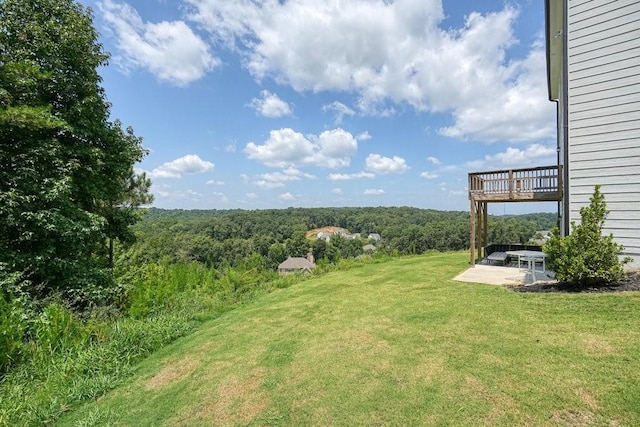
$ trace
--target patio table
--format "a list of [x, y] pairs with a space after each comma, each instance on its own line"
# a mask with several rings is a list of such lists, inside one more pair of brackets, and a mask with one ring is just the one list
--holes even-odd
[[[536, 280], [535, 273], [538, 272], [544, 273], [546, 270], [545, 262], [546, 254], [540, 251], [522, 250], [517, 251], [507, 251], [507, 255], [518, 256], [518, 267], [520, 270], [522, 261], [527, 263], [527, 272], [531, 274], [534, 281]], [[536, 270], [536, 263], [542, 263], [542, 270]]]

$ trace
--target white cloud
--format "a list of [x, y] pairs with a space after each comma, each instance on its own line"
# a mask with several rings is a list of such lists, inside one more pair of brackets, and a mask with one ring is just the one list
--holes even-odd
[[179, 21], [152, 23], [144, 22], [135, 9], [126, 3], [121, 3], [110, 0], [102, 0], [97, 3], [98, 9], [116, 39], [118, 54], [113, 59], [126, 71], [137, 68], [145, 68], [162, 80], [178, 86], [185, 86], [201, 78], [220, 64], [220, 60], [212, 55], [206, 43], [183, 21]]
[[259, 196], [255, 193], [251, 192], [252, 193], [247, 193], [245, 194], [247, 198], [251, 199], [255, 199]]
[[531, 144], [523, 150], [510, 147], [503, 153], [499, 153], [493, 156], [487, 156], [486, 161], [498, 161], [505, 165], [519, 165], [524, 164], [537, 163], [540, 159], [545, 158], [549, 159], [556, 156], [556, 148], [552, 146], [546, 146], [539, 144]]
[[264, 180], [257, 180], [255, 183], [257, 186], [263, 189], [270, 189], [281, 188], [285, 186], [285, 184], [281, 182], [277, 182]]
[[334, 114], [334, 119], [336, 124], [340, 124], [345, 116], [355, 116], [355, 111], [339, 101], [335, 101], [330, 104], [327, 104], [322, 107], [322, 112], [329, 112]]
[[158, 178], [181, 178], [182, 175], [189, 174], [203, 173], [213, 170], [215, 166], [213, 163], [201, 159], [198, 155], [193, 154], [189, 154], [185, 156], [164, 164], [159, 167], [154, 169], [146, 175], [153, 179]]
[[439, 175], [435, 173], [426, 171], [420, 174], [421, 177], [427, 179], [433, 179], [438, 178]]
[[292, 181], [297, 181], [303, 178], [312, 179], [316, 178], [311, 174], [305, 173], [295, 168], [290, 167], [290, 168], [285, 169], [281, 172], [272, 173], [268, 174], [264, 174], [261, 176], [265, 177], [269, 176], [271, 180]]
[[[264, 189], [270, 189], [281, 188], [285, 186], [287, 182], [298, 181], [305, 179], [317, 179], [314, 175], [302, 172], [298, 169], [290, 167], [281, 171], [259, 174], [255, 179], [254, 184]], [[246, 176], [245, 182], [249, 182], [252, 178]]]
[[365, 195], [381, 195], [385, 193], [386, 192], [382, 189], [366, 189], [364, 192]]
[[253, 98], [249, 105], [251, 107], [260, 115], [269, 118], [277, 118], [292, 115], [292, 110], [288, 103], [279, 98], [277, 95], [265, 90], [261, 91], [261, 92], [261, 98]]
[[340, 188], [333, 188], [331, 191], [331, 193], [336, 194], [343, 194], [343, 190]]
[[369, 133], [368, 131], [364, 131], [356, 136], [356, 140], [359, 141], [366, 141], [371, 139], [372, 137]]
[[405, 173], [409, 168], [406, 163], [405, 159], [394, 155], [393, 158], [385, 157], [378, 154], [369, 154], [366, 159], [366, 168], [371, 171], [377, 173], [375, 174]]
[[224, 148], [224, 151], [230, 153], [235, 153], [237, 150], [236, 145], [232, 143], [229, 143], [231, 144], [227, 144]]
[[349, 133], [339, 128], [323, 132], [319, 136], [313, 135], [306, 136], [289, 128], [271, 131], [268, 139], [261, 145], [251, 142], [246, 145], [244, 151], [249, 159], [256, 160], [270, 167], [298, 167], [308, 165], [330, 168], [349, 167], [351, 156], [357, 152], [357, 140]]
[[207, 183], [205, 184], [209, 185], [213, 185], [220, 186], [225, 185], [225, 182], [223, 181], [209, 180], [205, 182]]
[[278, 196], [281, 200], [292, 201], [290, 200], [295, 200], [295, 196], [293, 195], [289, 192], [281, 194]]
[[[554, 131], [554, 107], [546, 98], [546, 75], [543, 43], [537, 41], [528, 47], [529, 53], [513, 59], [507, 55], [508, 50], [518, 43], [513, 30], [520, 11], [508, 3], [502, 10], [486, 14], [470, 13], [461, 28], [442, 27], [445, 16], [441, 0], [403, 0], [387, 1], [353, 0], [346, 2], [307, 0], [287, 1], [271, 0], [230, 2], [222, 0], [185, 0], [188, 5], [188, 17], [210, 33], [214, 40], [231, 47], [243, 56], [246, 68], [258, 80], [270, 77], [299, 91], [338, 91], [356, 94], [358, 113], [387, 116], [395, 113], [394, 105], [407, 104], [420, 111], [452, 113], [453, 122], [438, 131], [451, 137], [492, 141], [502, 139], [524, 141], [552, 136]], [[326, 108], [339, 113], [338, 120], [355, 110], [335, 102]]]
[[230, 200], [229, 199], [224, 193], [218, 192], [214, 192], [213, 195], [218, 197], [220, 202], [222, 203], [226, 203]]
[[360, 179], [366, 178], [367, 179], [371, 179], [375, 178], [375, 174], [368, 172], [358, 172], [360, 173], [345, 174], [341, 174], [337, 173], [329, 174], [328, 179], [332, 181], [344, 181]]
[[505, 140], [516, 142], [538, 140], [555, 136], [556, 131], [554, 111], [544, 97], [546, 93], [546, 62], [544, 50], [537, 43], [524, 60], [515, 62], [495, 71], [504, 77], [502, 84], [494, 83], [494, 93], [492, 97], [488, 96], [464, 104], [455, 108], [453, 112], [455, 123], [451, 126], [438, 129], [441, 134], [449, 137], [466, 139], [473, 138], [490, 142]]
[[315, 179], [316, 177], [311, 174], [305, 173], [295, 168], [290, 167], [279, 172], [275, 172], [260, 174], [257, 179], [256, 184], [262, 188], [276, 188], [283, 187], [285, 182], [298, 181], [305, 179]]
[[441, 162], [438, 158], [431, 156], [430, 155], [427, 159], [429, 162], [437, 166], [440, 166], [442, 164]]
[[491, 155], [486, 155], [483, 160], [479, 160], [468, 162], [466, 166], [468, 170], [477, 170], [489, 168], [516, 167], [525, 167], [532, 164], [540, 164], [544, 163], [555, 164], [557, 154], [555, 146], [547, 146], [540, 144], [532, 144], [523, 149], [509, 147], [503, 152], [498, 153]]

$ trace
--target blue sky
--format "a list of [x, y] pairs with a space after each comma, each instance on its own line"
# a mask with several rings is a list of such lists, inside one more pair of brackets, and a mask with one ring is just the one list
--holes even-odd
[[[546, 87], [543, 1], [377, 0], [82, 0], [83, 5], [91, 6], [104, 49], [112, 55], [109, 65], [100, 71], [113, 116], [132, 126], [151, 152], [137, 168], [153, 178], [154, 206], [165, 208], [248, 209], [337, 206], [409, 206], [447, 210], [468, 210], [467, 172], [555, 164], [555, 104], [548, 101]], [[522, 203], [490, 207], [494, 214], [555, 210], [555, 204]]]

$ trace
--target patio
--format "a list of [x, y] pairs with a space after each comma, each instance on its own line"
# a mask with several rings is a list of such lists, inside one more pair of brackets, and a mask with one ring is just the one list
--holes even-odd
[[518, 268], [518, 261], [512, 261], [505, 266], [490, 264], [484, 260], [474, 266], [469, 268], [454, 278], [453, 280], [463, 282], [479, 283], [495, 285], [530, 285], [535, 283], [550, 282], [554, 282], [554, 272], [547, 270], [544, 272], [536, 271], [534, 280], [533, 275], [526, 269], [522, 268]]

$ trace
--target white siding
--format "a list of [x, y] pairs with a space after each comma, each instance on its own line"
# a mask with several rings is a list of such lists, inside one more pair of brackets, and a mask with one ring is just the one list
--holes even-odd
[[568, 0], [568, 36], [567, 40], [568, 82], [568, 129], [569, 180], [568, 184], [569, 218], [573, 221], [580, 221], [579, 209], [588, 204], [595, 185], [600, 184], [610, 213], [605, 224], [605, 233], [613, 233], [617, 241], [625, 246], [626, 255], [634, 257], [633, 267], [640, 267], [640, 24], [640, 0]]

